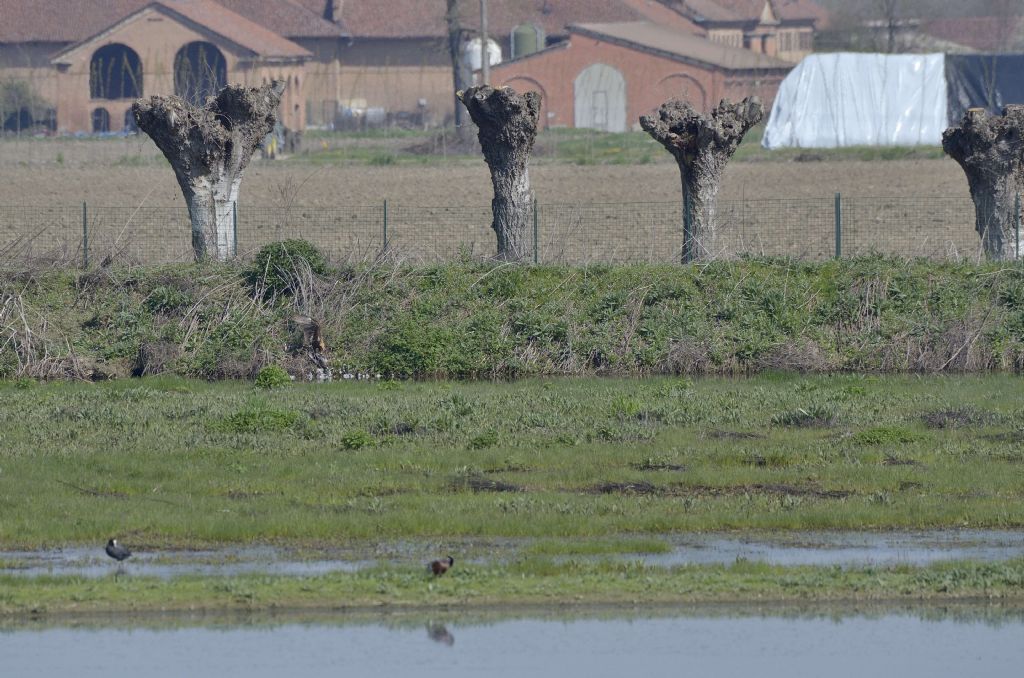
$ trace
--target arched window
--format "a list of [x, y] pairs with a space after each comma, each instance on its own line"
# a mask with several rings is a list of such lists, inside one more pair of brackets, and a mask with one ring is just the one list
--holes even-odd
[[92, 115], [92, 131], [95, 133], [105, 133], [110, 131], [110, 115], [107, 109], [101, 107], [93, 110]]
[[227, 84], [227, 67], [225, 57], [215, 45], [207, 42], [192, 42], [181, 48], [176, 55], [174, 66], [175, 94], [196, 104], [202, 103], [206, 97], [216, 93]]
[[126, 45], [114, 43], [100, 48], [93, 54], [90, 64], [90, 95], [92, 99], [116, 99], [137, 98], [143, 96], [143, 72], [141, 60], [135, 51]]

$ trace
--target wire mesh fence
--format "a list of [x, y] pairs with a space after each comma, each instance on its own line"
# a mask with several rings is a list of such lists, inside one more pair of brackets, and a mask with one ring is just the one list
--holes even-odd
[[[848, 198], [837, 196], [818, 199], [769, 199], [719, 202], [711, 218], [713, 234], [700, 240], [704, 258], [731, 258], [747, 255], [782, 257], [813, 261], [875, 253], [907, 257], [975, 261], [984, 258], [982, 241], [975, 229], [975, 206], [970, 200], [957, 197]], [[232, 252], [244, 259], [269, 242], [292, 238], [311, 240], [335, 262], [361, 261], [386, 255], [411, 263], [432, 263], [467, 257], [484, 258], [495, 255], [496, 239], [491, 227], [491, 207], [429, 207], [394, 204], [386, 201], [377, 205], [273, 208], [238, 205], [233, 214]], [[0, 255], [9, 260], [43, 258], [86, 266], [101, 263], [105, 258], [150, 264], [179, 262], [192, 260], [191, 228], [187, 210], [182, 207], [116, 207], [72, 205], [64, 206], [0, 207]], [[640, 202], [632, 203], [563, 203], [534, 205], [528, 218], [527, 258], [539, 263], [576, 265], [593, 263], [680, 262], [683, 251], [684, 209], [680, 202]], [[1012, 254], [1020, 256], [1020, 206], [1012, 217]]]

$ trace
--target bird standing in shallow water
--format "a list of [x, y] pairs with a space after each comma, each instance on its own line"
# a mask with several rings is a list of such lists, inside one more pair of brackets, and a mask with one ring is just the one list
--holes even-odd
[[116, 539], [110, 539], [107, 543], [105, 550], [106, 554], [120, 563], [132, 555], [130, 551], [123, 546], [118, 544]]
[[440, 576], [449, 570], [454, 565], [454, 559], [450, 556], [445, 558], [432, 561], [429, 565], [429, 569], [434, 576]]

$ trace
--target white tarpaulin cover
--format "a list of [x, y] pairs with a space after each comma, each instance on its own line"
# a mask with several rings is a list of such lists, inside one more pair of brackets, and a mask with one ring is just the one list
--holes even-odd
[[947, 126], [947, 89], [944, 54], [895, 55], [849, 53], [813, 54], [802, 60], [782, 83], [773, 105], [762, 143], [766, 148], [773, 149], [788, 147], [825, 148], [862, 145], [891, 146], [938, 145]]

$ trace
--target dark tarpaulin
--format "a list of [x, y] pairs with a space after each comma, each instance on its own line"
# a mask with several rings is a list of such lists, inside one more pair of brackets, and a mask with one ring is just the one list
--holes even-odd
[[1024, 104], [1024, 54], [963, 54], [965, 55], [946, 55], [945, 66], [948, 96], [949, 118], [952, 124], [957, 124], [969, 108], [978, 107], [985, 108], [994, 114], [1001, 114], [1004, 107], [1009, 104]]

